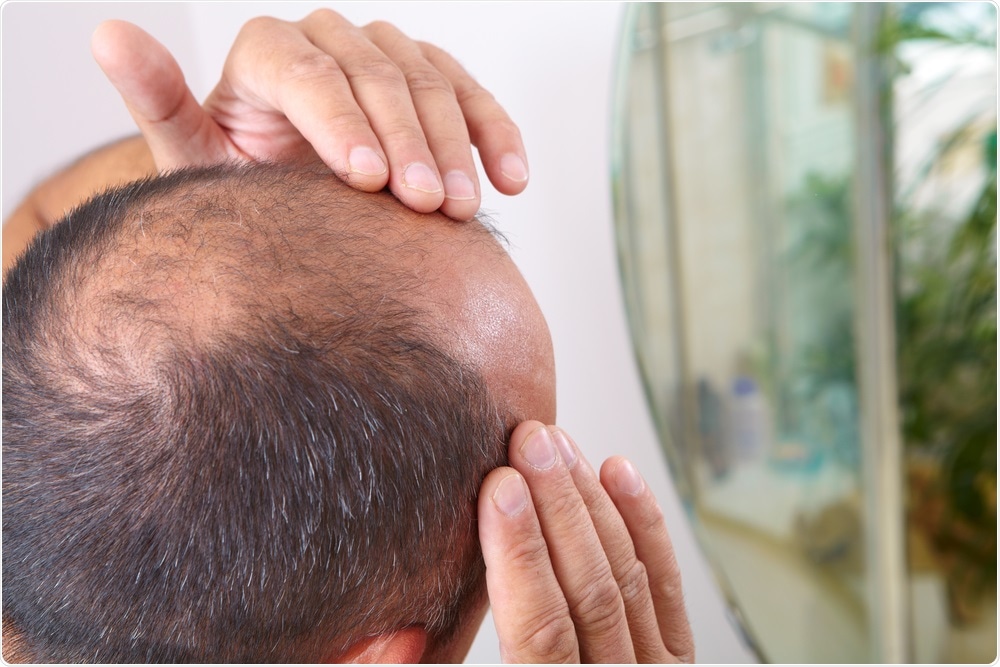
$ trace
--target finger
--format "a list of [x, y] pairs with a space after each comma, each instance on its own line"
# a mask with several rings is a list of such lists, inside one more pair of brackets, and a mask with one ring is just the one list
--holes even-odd
[[641, 663], [661, 663], [673, 661], [661, 637], [644, 563], [638, 559], [628, 528], [594, 471], [570, 436], [557, 427], [551, 431], [564, 460], [569, 461], [572, 478], [584, 501], [605, 552], [621, 594], [637, 661]]
[[[346, 76], [335, 58], [312, 43], [298, 25], [266, 17], [260, 17], [247, 22], [241, 30], [226, 62], [223, 80], [206, 102], [206, 108], [224, 123], [236, 143], [257, 159], [280, 158], [283, 147], [296, 145], [300, 133], [328, 167], [350, 186], [366, 191], [379, 191], [389, 182], [386, 158], [364, 111], [359, 107]], [[348, 42], [347, 48], [364, 48], [355, 46], [356, 40]]]
[[529, 174], [526, 155], [519, 130], [509, 116], [490, 93], [477, 83], [454, 58], [436, 46], [421, 41], [420, 46], [426, 59], [450, 81], [465, 119], [472, 143], [478, 148], [483, 166], [490, 180], [499, 192], [510, 195], [519, 194], [527, 186]]
[[363, 31], [330, 10], [317, 10], [300, 23], [305, 35], [320, 49], [333, 57], [346, 77], [356, 101], [377, 137], [388, 160], [389, 174], [388, 184], [393, 193], [409, 207], [422, 212], [437, 210], [444, 202], [444, 191], [441, 178], [422, 128], [404, 75], [397, 65], [370, 41]]
[[511, 437], [509, 455], [510, 462], [526, 479], [548, 548], [554, 571], [565, 596], [575, 626], [582, 659], [587, 662], [634, 662], [635, 658], [622, 599], [608, 561], [585, 506], [547, 428], [537, 422], [524, 422], [515, 429]]
[[580, 661], [574, 628], [566, 602], [553, 571], [545, 541], [526, 485], [520, 474], [509, 468], [498, 468], [489, 474], [482, 485], [478, 503], [479, 534], [486, 567], [486, 580], [503, 662], [543, 663]]
[[92, 52], [99, 65], [119, 92], [150, 148], [158, 169], [162, 171], [183, 166], [212, 164], [227, 159], [231, 148], [223, 132], [196, 101], [186, 84], [179, 66], [165, 47], [141, 29], [127, 22], [112, 20], [99, 25], [92, 37]]
[[443, 175], [445, 199], [440, 211], [460, 221], [471, 219], [479, 209], [480, 197], [478, 178], [471, 150], [471, 143], [465, 120], [451, 84], [424, 56], [419, 45], [388, 23], [377, 22], [364, 27], [363, 31], [381, 51], [387, 55], [401, 70], [406, 80], [418, 118], [439, 173]]
[[622, 517], [632, 538], [637, 556], [645, 566], [662, 639], [670, 653], [682, 662], [694, 662], [694, 643], [684, 604], [680, 572], [662, 513], [652, 492], [645, 483], [632, 463], [621, 457], [611, 457], [601, 468], [601, 481]]

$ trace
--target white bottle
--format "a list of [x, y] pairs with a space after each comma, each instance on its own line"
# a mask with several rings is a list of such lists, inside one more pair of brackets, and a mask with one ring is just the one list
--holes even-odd
[[749, 462], [760, 460], [770, 448], [771, 432], [771, 423], [769, 407], [766, 398], [759, 390], [753, 379], [746, 376], [738, 376], [732, 384], [729, 405], [729, 429], [731, 450], [738, 461]]

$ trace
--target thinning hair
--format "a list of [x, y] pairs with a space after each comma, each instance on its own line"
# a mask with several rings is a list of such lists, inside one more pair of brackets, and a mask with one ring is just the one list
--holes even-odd
[[[365, 636], [421, 624], [434, 636], [446, 638], [468, 606], [481, 598], [484, 571], [475, 528], [475, 496], [486, 472], [505, 461], [504, 440], [517, 417], [505, 414], [476, 374], [437, 345], [441, 333], [409, 298], [422, 287], [399, 257], [420, 253], [418, 238], [394, 229], [402, 207], [388, 195], [363, 195], [338, 184], [330, 175], [273, 165], [223, 166], [177, 172], [124, 186], [94, 197], [37, 239], [8, 275], [3, 294], [3, 622], [17, 631], [19, 659], [67, 662], [269, 662], [319, 660]], [[488, 231], [469, 226], [470, 243]]]

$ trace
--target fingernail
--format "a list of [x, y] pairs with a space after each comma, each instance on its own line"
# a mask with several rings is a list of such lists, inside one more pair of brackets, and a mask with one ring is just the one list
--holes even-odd
[[615, 469], [615, 478], [616, 484], [619, 490], [624, 493], [633, 496], [637, 495], [643, 490], [644, 483], [638, 472], [631, 462], [627, 460], [622, 460]]
[[460, 171], [452, 171], [445, 175], [444, 180], [444, 184], [445, 194], [448, 199], [457, 200], [474, 200], [476, 195], [474, 184], [465, 174]]
[[410, 164], [404, 169], [403, 176], [403, 185], [409, 188], [423, 192], [432, 194], [441, 192], [442, 188], [437, 176], [434, 171], [427, 166], [421, 163], [416, 162]]
[[349, 155], [349, 168], [351, 172], [372, 176], [376, 176], [385, 173], [386, 169], [385, 163], [377, 153], [368, 147], [361, 146], [353, 149]]
[[557, 455], [552, 438], [547, 428], [539, 427], [523, 443], [520, 451], [525, 460], [536, 469], [547, 470], [555, 464]]
[[513, 517], [523, 511], [527, 504], [527, 496], [524, 481], [519, 474], [514, 473], [501, 480], [493, 494], [492, 499], [497, 508], [508, 517]]
[[565, 434], [560, 430], [555, 430], [552, 435], [562, 457], [568, 468], [572, 468], [577, 461], [577, 457], [575, 449], [573, 445]]
[[501, 158], [500, 165], [500, 172], [508, 178], [517, 182], [525, 182], [528, 178], [528, 173], [527, 168], [524, 162], [519, 156], [512, 154], [506, 154]]

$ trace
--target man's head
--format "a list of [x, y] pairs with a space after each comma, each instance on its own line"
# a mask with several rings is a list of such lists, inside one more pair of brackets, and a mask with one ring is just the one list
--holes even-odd
[[40, 238], [6, 278], [3, 308], [3, 587], [5, 658], [13, 635], [22, 657], [51, 661], [313, 661], [339, 656], [363, 638], [409, 627], [426, 629], [432, 649], [463, 651], [471, 618], [478, 624], [483, 604], [482, 566], [475, 531], [474, 498], [485, 472], [505, 461], [505, 435], [522, 418], [554, 422], [553, 365], [548, 331], [528, 289], [503, 249], [482, 225], [411, 213], [387, 195], [357, 194], [328, 175], [271, 166], [186, 171], [117, 190], [94, 199]]

